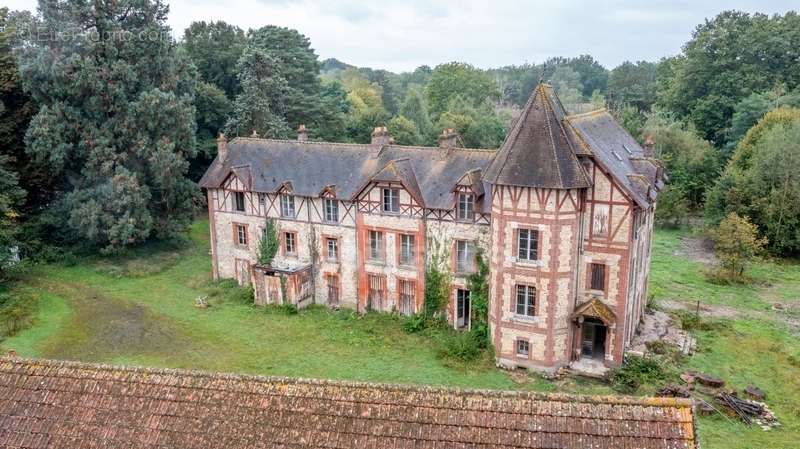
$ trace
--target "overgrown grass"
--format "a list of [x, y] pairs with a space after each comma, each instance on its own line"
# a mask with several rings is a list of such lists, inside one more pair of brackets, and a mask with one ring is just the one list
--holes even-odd
[[[318, 306], [301, 311], [278, 307], [262, 308], [251, 306], [250, 292], [230, 281], [210, 282], [210, 261], [207, 244], [208, 224], [200, 220], [191, 229], [188, 243], [180, 245], [152, 245], [128, 255], [33, 267], [9, 293], [30, 298], [33, 305], [30, 327], [0, 342], [0, 351], [14, 349], [23, 356], [57, 358], [261, 374], [504, 389], [526, 389], [586, 394], [612, 394], [607, 382], [572, 377], [553, 382], [537, 376], [517, 373], [513, 376], [494, 368], [492, 357], [483, 355], [466, 362], [461, 357], [444, 357], [442, 351], [459, 354], [463, 337], [453, 333], [452, 341], [436, 328], [408, 334], [409, 321], [397, 315], [368, 313], [362, 317], [348, 310], [334, 311]], [[717, 286], [705, 280], [702, 264], [675, 254], [689, 234], [684, 231], [658, 231], [655, 240], [650, 292], [655, 296], [655, 305], [665, 300], [728, 307], [743, 313], [731, 319], [716, 319], [701, 311], [699, 318], [691, 311], [679, 314], [683, 325], [699, 339], [697, 355], [681, 360], [666, 348], [655, 348], [667, 365], [654, 370], [647, 366], [627, 367], [625, 384], [636, 385], [636, 394], [650, 394], [684, 368], [698, 370], [724, 378], [732, 388], [741, 389], [752, 383], [767, 391], [767, 401], [784, 426], [769, 432], [714, 416], [700, 418], [700, 437], [704, 449], [795, 448], [800, 435], [800, 348], [798, 337], [782, 320], [797, 315], [800, 298], [800, 266], [794, 262], [768, 261], [754, 265], [749, 273], [758, 282], [747, 286]], [[209, 308], [193, 307], [197, 296], [206, 296]], [[784, 304], [784, 310], [773, 310], [774, 303]]]

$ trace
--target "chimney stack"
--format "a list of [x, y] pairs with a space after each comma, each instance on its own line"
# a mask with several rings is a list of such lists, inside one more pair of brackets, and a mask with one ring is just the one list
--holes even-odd
[[305, 125], [304, 124], [300, 124], [297, 131], [298, 132], [297, 139], [298, 142], [307, 142], [308, 140], [308, 131]]
[[645, 153], [643, 154], [645, 158], [654, 158], [654, 147], [655, 143], [653, 135], [648, 135], [645, 140], [643, 148]]
[[381, 146], [390, 144], [394, 142], [394, 139], [390, 135], [386, 126], [376, 127], [372, 133], [372, 137], [371, 142], [374, 145], [381, 145]]
[[227, 141], [224, 133], [220, 132], [218, 137], [216, 141], [217, 143], [217, 151], [219, 160], [224, 162], [227, 157]]
[[459, 135], [454, 128], [446, 128], [438, 138], [438, 142], [439, 148], [448, 149], [452, 148], [456, 148], [458, 144]]

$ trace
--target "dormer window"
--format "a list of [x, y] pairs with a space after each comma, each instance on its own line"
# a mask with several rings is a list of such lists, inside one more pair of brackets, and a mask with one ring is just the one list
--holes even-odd
[[474, 220], [474, 208], [475, 198], [473, 194], [463, 192], [458, 194], [457, 212], [457, 216], [458, 220], [465, 221], [470, 221]]
[[394, 213], [399, 213], [399, 189], [391, 188], [382, 188], [382, 208], [383, 212]]
[[237, 212], [245, 212], [245, 196], [244, 192], [240, 192], [236, 191], [238, 192], [234, 192], [234, 210]]
[[295, 218], [295, 206], [294, 197], [290, 195], [281, 195], [281, 216], [287, 218]]
[[335, 223], [339, 221], [338, 201], [334, 199], [326, 198], [324, 201], [324, 213], [326, 222]]

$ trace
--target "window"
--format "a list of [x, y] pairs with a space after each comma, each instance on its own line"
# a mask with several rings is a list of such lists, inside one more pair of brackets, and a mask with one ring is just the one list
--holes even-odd
[[368, 278], [369, 289], [368, 294], [368, 308], [371, 310], [383, 310], [383, 305], [385, 300], [386, 284], [386, 277], [382, 275], [370, 274], [369, 273]]
[[332, 262], [338, 262], [338, 239], [332, 238], [326, 238], [326, 257], [327, 261]]
[[474, 195], [465, 193], [459, 193], [458, 195], [457, 214], [458, 220], [470, 220], [470, 221], [474, 219]]
[[338, 206], [338, 201], [334, 199], [324, 199], [324, 207], [325, 221], [335, 223], [339, 221]]
[[399, 311], [404, 315], [410, 315], [414, 313], [416, 301], [416, 282], [412, 280], [399, 280]]
[[538, 260], [538, 245], [539, 231], [527, 229], [518, 229], [517, 233], [517, 243], [518, 247], [517, 256], [518, 260], [527, 261], [534, 261]]
[[291, 232], [284, 232], [284, 255], [296, 255], [296, 234]]
[[338, 304], [340, 296], [338, 276], [334, 274], [327, 274], [326, 277], [327, 288], [328, 302], [330, 304]]
[[290, 195], [281, 195], [281, 217], [294, 218], [295, 216], [295, 206], [294, 197]]
[[456, 272], [461, 273], [470, 273], [474, 271], [474, 250], [472, 242], [461, 240], [456, 240]]
[[247, 227], [244, 225], [234, 224], [235, 229], [235, 240], [237, 245], [242, 246], [247, 246], [248, 242]]
[[398, 213], [399, 211], [399, 189], [388, 188], [384, 188], [382, 191], [383, 212]]
[[516, 343], [516, 352], [518, 356], [525, 357], [525, 358], [529, 357], [529, 342], [525, 340], [517, 340]]
[[466, 328], [470, 326], [471, 306], [470, 302], [471, 296], [469, 290], [461, 289], [456, 289], [456, 328]]
[[266, 194], [264, 193], [258, 193], [258, 197], [259, 205], [261, 206], [265, 206], [266, 204]]
[[368, 258], [373, 261], [383, 261], [384, 257], [383, 237], [383, 233], [379, 231], [370, 230], [368, 236]]
[[415, 235], [400, 234], [400, 246], [399, 263], [400, 265], [413, 266], [415, 265], [415, 258], [416, 254], [415, 247]]
[[245, 212], [245, 196], [244, 192], [234, 192], [234, 203], [235, 211], [240, 212]]
[[535, 287], [527, 285], [516, 285], [516, 301], [515, 314], [520, 315], [532, 317], [535, 316]]
[[605, 290], [605, 277], [606, 267], [604, 264], [594, 263], [590, 263], [590, 290]]

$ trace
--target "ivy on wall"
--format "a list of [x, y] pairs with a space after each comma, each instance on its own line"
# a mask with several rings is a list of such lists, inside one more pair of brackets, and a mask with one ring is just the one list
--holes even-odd
[[259, 244], [258, 259], [260, 265], [269, 266], [277, 253], [278, 247], [277, 227], [273, 219], [269, 218], [268, 217], [262, 238]]
[[468, 277], [468, 288], [470, 292], [471, 314], [471, 328], [470, 332], [474, 333], [476, 342], [483, 348], [488, 347], [489, 343], [488, 315], [489, 299], [489, 288], [488, 284], [489, 268], [484, 257], [483, 251], [479, 249], [476, 255], [476, 271]]

